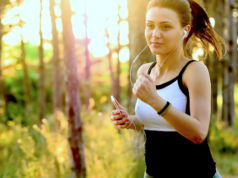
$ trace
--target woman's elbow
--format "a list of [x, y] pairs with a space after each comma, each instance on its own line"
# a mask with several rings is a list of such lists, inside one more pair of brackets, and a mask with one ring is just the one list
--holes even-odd
[[207, 133], [209, 132], [202, 130], [204, 131], [201, 131], [198, 135], [194, 137], [193, 142], [198, 145], [202, 143], [203, 143], [207, 136]]
[[194, 139], [193, 142], [197, 145], [201, 144], [205, 139], [205, 138], [198, 137]]
[[207, 134], [200, 134], [200, 135], [194, 138], [193, 142], [197, 145], [202, 144], [200, 143], [204, 142], [205, 138], [206, 140]]

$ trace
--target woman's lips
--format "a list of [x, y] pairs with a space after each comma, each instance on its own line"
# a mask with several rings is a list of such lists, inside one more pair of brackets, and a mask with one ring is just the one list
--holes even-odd
[[163, 43], [153, 42], [149, 43], [153, 46], [155, 46], [155, 47], [163, 45]]

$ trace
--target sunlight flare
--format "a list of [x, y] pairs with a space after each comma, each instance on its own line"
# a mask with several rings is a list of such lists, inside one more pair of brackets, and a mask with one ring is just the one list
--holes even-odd
[[215, 27], [215, 19], [211, 17], [212, 18], [209, 18], [210, 21], [213, 28]]
[[130, 56], [129, 48], [128, 47], [124, 47], [126, 48], [121, 49], [119, 54], [119, 58], [120, 62], [122, 62], [123, 63], [128, 61]]
[[[119, 41], [120, 45], [125, 46], [129, 44], [129, 26], [127, 21], [128, 15], [127, 4], [127, 0], [104, 0], [100, 1], [96, 0], [70, 0], [73, 13], [72, 20], [72, 27], [73, 33], [76, 39], [84, 40], [86, 36], [86, 29], [89, 40], [89, 48], [94, 57], [102, 57], [108, 54], [109, 50], [106, 46], [109, 41], [111, 49], [116, 49], [118, 44], [118, 35], [120, 31]], [[9, 8], [9, 11], [5, 15], [2, 20], [3, 25], [14, 24], [19, 24], [20, 20], [23, 20], [22, 27], [18, 26], [14, 27], [9, 33], [3, 36], [3, 39], [6, 44], [15, 45], [19, 44], [22, 35], [25, 43], [29, 41], [31, 45], [40, 45], [40, 39], [39, 33], [40, 27], [40, 0], [25, 0], [19, 7]], [[51, 18], [49, 8], [49, 0], [43, 0], [42, 18], [42, 34], [44, 40], [52, 40], [52, 29]], [[63, 30], [61, 16], [60, 0], [55, 0], [56, 4], [54, 7], [54, 11], [56, 16], [56, 28], [60, 34]], [[121, 55], [124, 61], [126, 56], [128, 56], [128, 52], [124, 48]], [[88, 17], [87, 22], [87, 26], [85, 26], [85, 11]], [[49, 45], [45, 42], [44, 49], [50, 49]], [[119, 14], [122, 20], [118, 25], [119, 19]], [[107, 31], [109, 35], [106, 39], [106, 31]]]

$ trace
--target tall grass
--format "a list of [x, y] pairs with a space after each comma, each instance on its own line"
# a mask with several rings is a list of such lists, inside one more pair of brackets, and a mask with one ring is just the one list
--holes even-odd
[[[67, 137], [68, 122], [62, 112], [55, 121], [51, 115], [43, 120], [43, 124], [40, 129], [37, 125], [29, 126], [23, 126], [12, 121], [8, 121], [7, 124], [0, 124], [0, 178], [66, 178], [70, 177], [69, 149]], [[88, 178], [142, 178], [145, 170], [144, 152], [144, 148], [139, 149], [134, 149], [130, 141], [128, 130], [122, 130], [119, 135], [117, 130], [110, 121], [110, 105], [104, 113], [93, 110], [89, 114], [82, 110], [82, 114], [84, 138], [84, 151]], [[217, 168], [223, 177], [238, 177], [238, 126], [237, 121], [235, 129], [223, 129], [222, 122], [216, 121], [212, 126], [210, 130], [210, 136], [209, 143], [212, 153], [217, 164]], [[132, 142], [134, 139], [134, 133], [132, 130]], [[60, 124], [56, 128], [56, 120]], [[141, 140], [140, 144], [144, 143]], [[137, 155], [135, 150], [138, 150]]]
[[[59, 124], [58, 128], [55, 127], [56, 121], [51, 117], [44, 119], [41, 128], [36, 125], [29, 127], [24, 127], [9, 120], [6, 125], [0, 124], [1, 135], [0, 140], [0, 177], [3, 178], [54, 178], [60, 177], [65, 178], [70, 177], [69, 154], [69, 148], [67, 138], [67, 130], [68, 126], [67, 121], [62, 113], [57, 119]], [[143, 157], [139, 157], [133, 160], [133, 148], [129, 140], [129, 134], [126, 130], [122, 130], [121, 134], [117, 134], [117, 129], [110, 123], [110, 114], [99, 113], [93, 111], [88, 115], [84, 112], [82, 112], [84, 136], [84, 149], [88, 178], [102, 178], [109, 177], [120, 178], [125, 176], [129, 178], [140, 177], [144, 172], [144, 161], [142, 161]], [[143, 153], [144, 149], [142, 148], [140, 152]], [[142, 168], [137, 170], [137, 166]]]

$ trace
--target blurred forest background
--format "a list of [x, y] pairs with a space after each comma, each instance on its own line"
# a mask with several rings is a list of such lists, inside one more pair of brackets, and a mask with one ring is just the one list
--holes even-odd
[[[65, 178], [70, 177], [109, 178], [142, 178], [145, 169], [144, 158], [144, 148], [134, 149], [130, 141], [128, 130], [117, 130], [110, 121], [110, 112], [114, 109], [110, 100], [110, 95], [114, 96], [127, 110], [131, 115], [135, 114], [134, 109], [136, 98], [132, 93], [129, 78], [129, 71], [132, 61], [141, 50], [145, 47], [146, 43], [144, 36], [145, 22], [145, 16], [148, 0], [0, 0], [0, 162], [0, 178]], [[238, 77], [237, 34], [238, 0], [199, 0], [198, 2], [205, 8], [216, 31], [224, 37], [228, 46], [228, 52], [221, 61], [214, 54], [214, 49], [210, 48], [210, 56], [204, 61], [204, 51], [199, 43], [190, 51], [190, 55], [195, 59], [207, 65], [209, 70], [212, 84], [212, 109], [209, 136], [209, 145], [214, 158], [217, 163], [217, 167], [223, 178], [238, 178]], [[144, 63], [151, 62], [156, 59], [147, 48], [133, 66], [132, 78], [135, 83], [137, 69]], [[143, 144], [143, 136], [136, 143]], [[135, 132], [132, 132], [132, 142], [135, 137]]]

